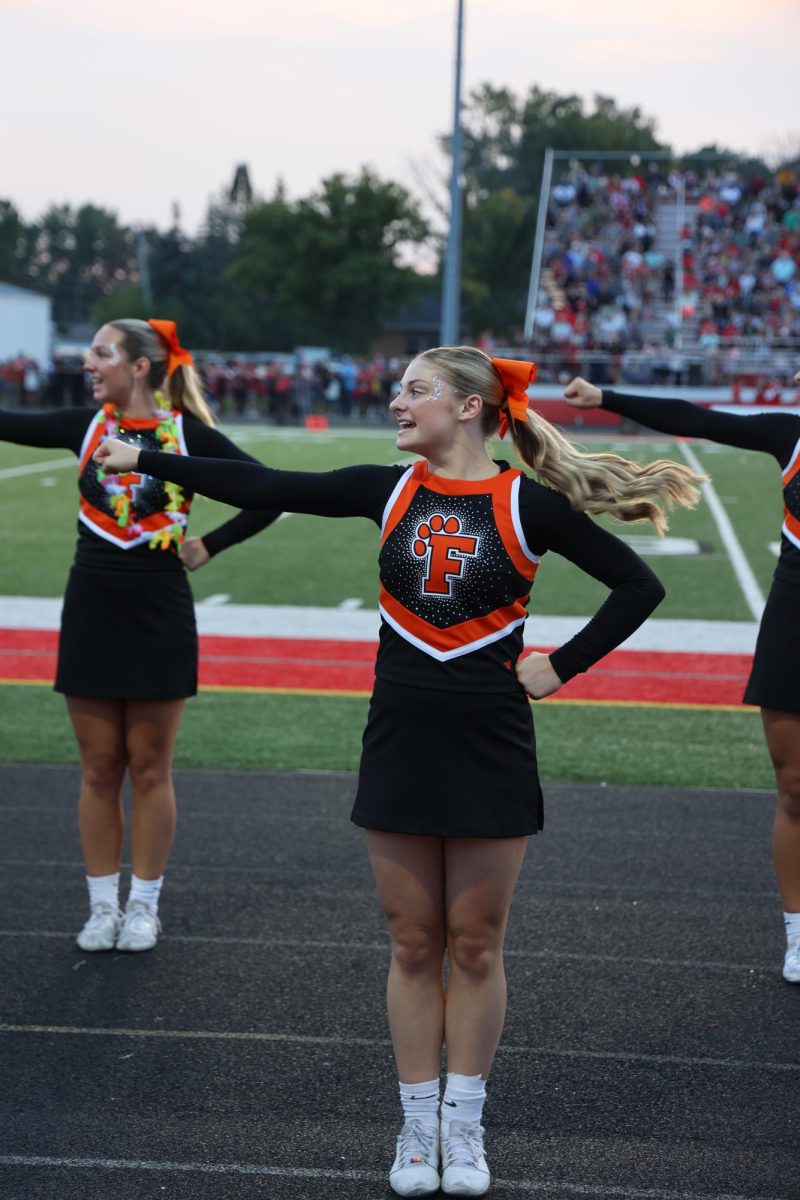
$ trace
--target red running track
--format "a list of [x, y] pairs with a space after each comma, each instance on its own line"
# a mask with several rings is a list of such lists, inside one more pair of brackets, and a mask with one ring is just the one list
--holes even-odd
[[[365, 694], [371, 691], [377, 643], [310, 639], [201, 636], [200, 641], [200, 687], [249, 690]], [[596, 702], [718, 706], [740, 705], [750, 665], [750, 655], [705, 653], [701, 654], [619, 650], [608, 655], [587, 674], [576, 677], [560, 690], [554, 700]], [[58, 634], [54, 631], [0, 630], [0, 682], [51, 682], [54, 677]]]

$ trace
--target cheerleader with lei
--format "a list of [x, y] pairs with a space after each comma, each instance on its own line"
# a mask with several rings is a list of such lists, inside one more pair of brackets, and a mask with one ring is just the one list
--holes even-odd
[[[78, 459], [78, 545], [64, 596], [55, 690], [64, 694], [80, 753], [79, 827], [89, 894], [89, 917], [76, 939], [79, 949], [145, 951], [155, 946], [161, 928], [157, 905], [177, 821], [171, 761], [186, 698], [196, 694], [198, 649], [193, 601], [185, 568], [195, 569], [215, 554], [261, 531], [280, 515], [274, 508], [240, 513], [202, 538], [185, 538], [193, 492], [136, 472], [114, 473], [100, 469], [92, 456], [104, 438], [112, 437], [177, 456], [196, 455], [255, 462], [216, 429], [188, 352], [180, 345], [173, 321], [124, 319], [105, 324], [94, 336], [87, 362], [96, 407], [42, 412], [0, 412], [0, 438], [22, 445], [73, 450]], [[132, 793], [131, 840], [132, 880], [124, 913], [119, 904], [120, 862], [124, 831], [122, 788], [127, 773]]]

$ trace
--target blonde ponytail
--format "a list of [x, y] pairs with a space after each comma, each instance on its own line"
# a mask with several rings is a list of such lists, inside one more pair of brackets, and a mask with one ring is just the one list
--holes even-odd
[[509, 422], [512, 439], [522, 460], [535, 471], [540, 481], [563, 493], [575, 510], [599, 514], [606, 513], [623, 522], [649, 520], [660, 537], [667, 531], [668, 523], [662, 504], [668, 509], [676, 505], [686, 508], [694, 508], [701, 497], [698, 485], [706, 479], [684, 465], [665, 459], [660, 459], [643, 466], [612, 453], [590, 453], [579, 450], [557, 428], [535, 411], [529, 408], [526, 420]]
[[[518, 456], [536, 473], [540, 481], [565, 495], [573, 509], [596, 514], [606, 513], [623, 522], [649, 520], [660, 537], [669, 525], [662, 504], [668, 509], [675, 505], [687, 508], [695, 507], [700, 497], [698, 485], [706, 479], [684, 465], [663, 458], [643, 467], [616, 454], [584, 452], [578, 449], [553, 425], [529, 406], [524, 420], [507, 419]], [[457, 392], [464, 395], [479, 394], [483, 400], [483, 433], [488, 438], [498, 431], [501, 412], [507, 412], [508, 396], [503, 378], [488, 355], [472, 346], [431, 348], [418, 356], [430, 363]]]
[[169, 406], [189, 413], [208, 426], [216, 425], [215, 418], [205, 398], [198, 375], [194, 367], [183, 364], [177, 367], [170, 376], [167, 376], [161, 390], [165, 392]]

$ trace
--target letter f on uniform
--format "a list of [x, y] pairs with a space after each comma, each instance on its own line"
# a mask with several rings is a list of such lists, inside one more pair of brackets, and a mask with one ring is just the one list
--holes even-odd
[[476, 554], [479, 538], [461, 534], [461, 521], [453, 515], [447, 518], [437, 514], [418, 525], [412, 551], [415, 557], [427, 557], [426, 572], [423, 583], [423, 593], [449, 597], [452, 592], [452, 581], [463, 576], [466, 558]]

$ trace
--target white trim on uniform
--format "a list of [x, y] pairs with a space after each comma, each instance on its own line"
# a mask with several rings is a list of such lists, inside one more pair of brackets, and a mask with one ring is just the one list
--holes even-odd
[[177, 432], [182, 455], [189, 457], [189, 452], [186, 444], [184, 432], [184, 413], [180, 410], [159, 410], [159, 412], [166, 411], [173, 417]]
[[510, 494], [510, 508], [512, 520], [516, 536], [523, 554], [533, 563], [538, 564], [542, 561], [542, 557], [537, 555], [529, 548], [524, 533], [519, 508], [519, 494], [521, 481], [524, 476], [518, 474], [512, 482]]
[[95, 426], [100, 423], [98, 419], [103, 409], [99, 409], [88, 423], [78, 456], [78, 466], [83, 462], [84, 455], [88, 449], [88, 445], [95, 433]]
[[409, 467], [402, 475], [385, 504], [382, 516], [380, 532], [382, 540], [387, 520], [398, 497], [400, 492], [405, 485], [409, 478], [413, 473], [414, 467]]
[[800, 439], [798, 439], [791, 457], [785, 468], [782, 471], [782, 478], [785, 478], [792, 468], [800, 454]]
[[[77, 518], [97, 535], [110, 543], [123, 550], [128, 550], [151, 540], [160, 530], [151, 528], [135, 538], [123, 540], [114, 536], [92, 521], [80, 510]], [[188, 513], [174, 512], [169, 514], [172, 519], [171, 524], [181, 525], [185, 529], [188, 521]]]
[[439, 651], [421, 639], [412, 634], [391, 617], [383, 607], [379, 605], [380, 614], [386, 623], [405, 640], [420, 650], [437, 660], [443, 662], [459, 657], [497, 641], [508, 635], [514, 629], [523, 624], [527, 618], [527, 613], [521, 617], [515, 619], [499, 630], [471, 642], [448, 651]]

